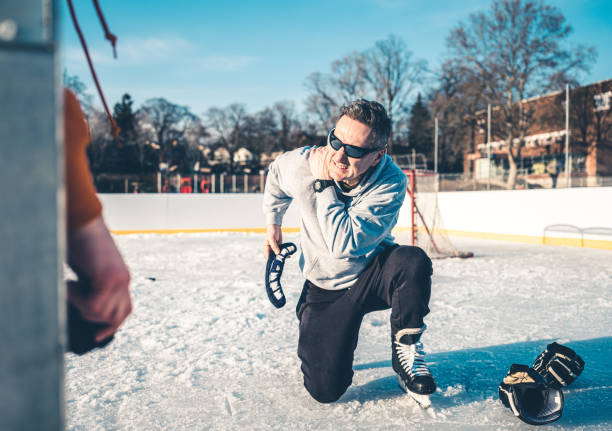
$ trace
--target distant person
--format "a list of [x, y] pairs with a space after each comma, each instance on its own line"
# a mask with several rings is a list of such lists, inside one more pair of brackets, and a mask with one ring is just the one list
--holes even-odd
[[157, 172], [161, 171], [160, 166], [160, 146], [148, 140], [146, 140], [143, 146], [142, 151], [142, 172], [147, 173]]
[[210, 153], [210, 149], [207, 148], [200, 144], [197, 147], [197, 151], [194, 158], [193, 163], [194, 161], [193, 168], [193, 173], [197, 174], [200, 173], [211, 173], [211, 168], [209, 162], [208, 154]]
[[190, 169], [187, 159], [185, 144], [180, 144], [178, 140], [174, 139], [171, 144], [169, 155], [169, 167], [168, 172], [175, 174], [182, 174], [189, 173]]
[[301, 248], [300, 267], [306, 280], [296, 310], [299, 321], [298, 355], [301, 360], [305, 387], [314, 399], [322, 403], [335, 402], [352, 383], [352, 364], [361, 323], [365, 313], [391, 308], [390, 327], [392, 367], [398, 375], [400, 385], [422, 404], [429, 404], [429, 395], [435, 391], [436, 385], [425, 361], [425, 354], [420, 338], [426, 328], [423, 319], [428, 313], [431, 286], [432, 262], [421, 248], [396, 245], [391, 234], [406, 194], [406, 176], [386, 153], [386, 145], [390, 134], [391, 122], [382, 104], [361, 99], [342, 107], [336, 126], [328, 134], [327, 147], [304, 147], [280, 155], [270, 166], [265, 188], [263, 205], [267, 226], [267, 231], [264, 247], [266, 256], [279, 253], [282, 240], [281, 226], [284, 214], [292, 201], [298, 202], [301, 218]]
[[[86, 155], [85, 149], [89, 142], [88, 126], [76, 97], [70, 90], [64, 90], [65, 163], [67, 207], [67, 263], [78, 277], [76, 281], [69, 281], [67, 293], [69, 312], [73, 313], [73, 318], [69, 320], [70, 348], [77, 353], [82, 353], [95, 345], [109, 340], [131, 312], [132, 306], [129, 290], [130, 274], [102, 218], [101, 212], [102, 208], [95, 191]], [[84, 340], [90, 346], [76, 346], [76, 336], [88, 337], [82, 332], [85, 324], [94, 340]]]
[[546, 167], [546, 171], [550, 176], [552, 180], [552, 188], [556, 188], [557, 180], [558, 177], [557, 160], [553, 158], [547, 165]]

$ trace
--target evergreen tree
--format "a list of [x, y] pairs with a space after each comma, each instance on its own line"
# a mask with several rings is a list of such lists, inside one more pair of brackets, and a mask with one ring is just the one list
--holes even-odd
[[429, 168], [433, 167], [433, 152], [434, 148], [433, 133], [433, 123], [427, 106], [423, 102], [420, 92], [416, 100], [411, 109], [411, 114], [409, 124], [409, 128], [408, 143], [411, 151], [414, 149], [416, 153], [424, 155], [426, 157]]
[[130, 95], [126, 93], [122, 96], [121, 101], [114, 105], [113, 116], [117, 124], [121, 130], [119, 138], [123, 143], [132, 143], [135, 138], [136, 131], [135, 122], [136, 122], [134, 113], [132, 110], [133, 101]]
[[121, 101], [115, 104], [113, 110], [113, 116], [120, 129], [119, 140], [108, 145], [103, 154], [104, 161], [103, 166], [103, 170], [108, 173], [134, 174], [140, 172], [141, 166], [139, 153], [140, 153], [136, 140], [136, 121], [135, 116], [132, 110], [133, 101], [130, 95], [126, 93], [122, 97]]

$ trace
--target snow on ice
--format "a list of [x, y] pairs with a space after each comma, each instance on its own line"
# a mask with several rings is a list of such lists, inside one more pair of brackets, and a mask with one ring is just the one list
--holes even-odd
[[[546, 429], [610, 430], [612, 424], [612, 253], [608, 251], [456, 239], [459, 248], [474, 251], [475, 257], [467, 260], [451, 259], [435, 260], [428, 329], [422, 339], [439, 389], [432, 397], [433, 408], [425, 411], [399, 389], [390, 362], [389, 311], [371, 313], [364, 319], [355, 358], [353, 384], [338, 402], [326, 405], [313, 401], [303, 387], [297, 352], [298, 325], [294, 310], [303, 284], [295, 256], [287, 262], [282, 280], [288, 304], [278, 311], [268, 301], [263, 284], [265, 263], [262, 251], [263, 235], [231, 234], [194, 234], [186, 235], [138, 235], [115, 237], [132, 271], [133, 314], [107, 348], [79, 357], [69, 354], [66, 358], [66, 399], [69, 430], [219, 430], [242, 429], [323, 430], [472, 430], [529, 429], [500, 404], [496, 388], [512, 363], [530, 364], [553, 339], [574, 348], [586, 361], [585, 371], [565, 392], [564, 416]], [[298, 235], [286, 235], [284, 239], [299, 242]]]

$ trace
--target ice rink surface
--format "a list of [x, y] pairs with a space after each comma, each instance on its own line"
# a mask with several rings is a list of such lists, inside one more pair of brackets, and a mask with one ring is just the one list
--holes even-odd
[[[428, 329], [422, 339], [439, 389], [432, 397], [433, 407], [425, 412], [399, 389], [390, 362], [389, 311], [374, 312], [364, 318], [355, 359], [353, 384], [338, 402], [324, 405], [312, 400], [304, 388], [296, 352], [298, 329], [295, 307], [303, 284], [295, 256], [286, 264], [282, 281], [288, 304], [278, 311], [269, 303], [264, 288], [263, 235], [233, 234], [188, 234], [182, 235], [139, 235], [115, 237], [131, 269], [134, 312], [108, 347], [81, 357], [66, 355], [66, 399], [69, 430], [238, 430], [249, 429], [316, 430], [485, 430], [532, 429], [501, 405], [496, 389], [512, 363], [530, 364], [551, 340], [571, 346], [586, 362], [585, 372], [566, 390], [563, 417], [545, 429], [612, 430], [612, 251], [453, 239], [458, 248], [475, 252], [475, 258], [435, 260], [430, 314], [426, 318]], [[298, 235], [286, 235], [284, 240], [298, 242]]]

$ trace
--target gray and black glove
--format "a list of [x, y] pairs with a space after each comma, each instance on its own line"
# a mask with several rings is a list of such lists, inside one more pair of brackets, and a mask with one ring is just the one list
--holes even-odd
[[498, 389], [500, 399], [506, 408], [510, 408], [515, 416], [527, 423], [533, 425], [542, 425], [556, 421], [561, 417], [563, 408], [563, 395], [560, 389], [549, 386], [541, 375], [527, 365], [513, 364]]
[[533, 369], [543, 376], [547, 383], [551, 386], [558, 388], [569, 386], [580, 375], [584, 368], [585, 363], [581, 357], [576, 352], [570, 348], [553, 342], [538, 356], [533, 365]]

